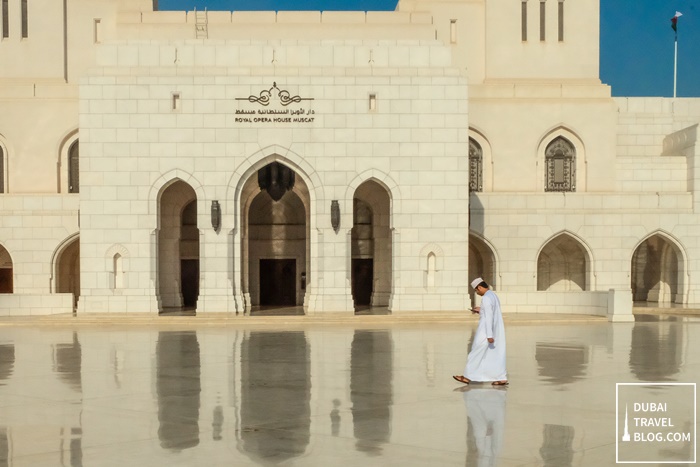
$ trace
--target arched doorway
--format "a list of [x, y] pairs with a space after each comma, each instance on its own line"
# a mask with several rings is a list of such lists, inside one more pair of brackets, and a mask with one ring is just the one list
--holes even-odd
[[[475, 278], [480, 277], [493, 288], [497, 288], [496, 277], [496, 263], [495, 256], [491, 248], [483, 239], [476, 235], [470, 233], [469, 240], [469, 258], [468, 277], [470, 282]], [[470, 294], [472, 303], [475, 303], [475, 291], [470, 287]]]
[[351, 280], [352, 292], [355, 308], [371, 307], [387, 307], [390, 303], [392, 283], [392, 242], [390, 222], [391, 210], [391, 199], [388, 190], [374, 180], [369, 180], [359, 185], [355, 192], [353, 200], [353, 227], [351, 233]]
[[73, 296], [73, 304], [74, 310], [77, 305], [80, 294], [80, 244], [78, 236], [67, 241], [56, 257], [55, 268], [56, 285], [55, 290], [56, 293], [71, 293]]
[[589, 269], [589, 262], [588, 253], [578, 240], [567, 234], [561, 234], [550, 240], [541, 250], [537, 260], [537, 291], [584, 291], [590, 289], [587, 277]]
[[684, 270], [683, 263], [683, 256], [678, 246], [661, 235], [655, 234], [643, 241], [634, 252], [631, 265], [631, 285], [634, 302], [683, 303], [683, 285], [681, 281]]
[[304, 302], [309, 264], [309, 193], [305, 182], [290, 168], [279, 162], [273, 162], [258, 170], [257, 175], [249, 178], [244, 185], [241, 197], [241, 211], [243, 215], [242, 256], [242, 289], [251, 310], [255, 312], [265, 309], [303, 306]]
[[0, 293], [13, 293], [13, 261], [8, 251], [0, 244]]
[[158, 291], [162, 312], [169, 309], [173, 311], [184, 308], [195, 309], [199, 290], [199, 231], [197, 227], [197, 203], [196, 194], [193, 188], [182, 180], [177, 180], [165, 188], [161, 193], [159, 207], [158, 252]]

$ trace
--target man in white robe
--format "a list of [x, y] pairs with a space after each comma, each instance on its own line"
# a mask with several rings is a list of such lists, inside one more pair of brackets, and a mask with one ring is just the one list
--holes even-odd
[[499, 300], [497, 296], [480, 277], [470, 283], [478, 295], [482, 296], [481, 306], [473, 309], [472, 311], [480, 314], [479, 323], [472, 344], [472, 348], [468, 356], [466, 367], [462, 376], [457, 375], [452, 377], [457, 381], [467, 384], [472, 381], [493, 381], [493, 385], [508, 385], [506, 366], [506, 345], [505, 332]]

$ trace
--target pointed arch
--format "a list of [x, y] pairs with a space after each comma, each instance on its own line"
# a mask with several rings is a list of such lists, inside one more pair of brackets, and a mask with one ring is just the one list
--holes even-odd
[[162, 195], [167, 188], [176, 182], [181, 181], [185, 183], [194, 190], [198, 204], [198, 212], [201, 213], [207, 212], [205, 204], [207, 200], [204, 186], [197, 178], [188, 172], [181, 169], [173, 169], [163, 174], [154, 181], [149, 189], [148, 200], [148, 214], [150, 214], [151, 228], [156, 229], [159, 227], [159, 217]]
[[128, 281], [127, 281], [130, 264], [130, 254], [128, 249], [124, 246], [120, 244], [115, 244], [106, 250], [105, 257], [105, 270], [110, 272], [110, 288], [114, 290], [120, 289], [128, 287]]
[[13, 267], [14, 263], [11, 255], [4, 245], [0, 243], [0, 293], [14, 293], [14, 269]]
[[[226, 200], [240, 200], [244, 186], [250, 177], [263, 167], [273, 162], [279, 162], [294, 170], [294, 172], [302, 177], [308, 189], [312, 204], [317, 205], [316, 200], [323, 199], [323, 184], [321, 178], [314, 168], [302, 157], [288, 148], [278, 145], [271, 145], [261, 149], [248, 157], [239, 165], [231, 176], [226, 191]], [[225, 204], [222, 208], [226, 218], [239, 218], [237, 202]], [[229, 229], [234, 227], [229, 219]], [[319, 214], [323, 207], [317, 206]]]
[[71, 148], [75, 149], [77, 144], [79, 144], [79, 129], [75, 127], [67, 131], [59, 140], [57, 151], [57, 193], [70, 193], [70, 168]]
[[558, 291], [585, 291], [594, 289], [592, 261], [593, 259], [590, 247], [582, 239], [572, 232], [565, 230], [552, 236], [544, 242], [537, 254], [536, 260], [537, 268], [537, 291], [551, 290]]
[[[199, 268], [200, 249], [199, 232], [195, 219], [199, 218], [196, 209], [187, 209], [192, 206], [198, 207], [201, 202], [194, 187], [180, 178], [166, 179], [162, 177], [159, 190], [155, 196], [157, 203], [157, 214], [155, 222], [157, 226], [154, 231], [157, 251], [156, 266], [156, 287], [161, 313], [169, 308], [196, 307], [200, 281]], [[197, 181], [191, 176], [188, 180]], [[200, 193], [204, 194], [200, 184]], [[191, 217], [193, 222], [186, 221]]]
[[685, 247], [679, 239], [662, 229], [657, 229], [640, 240], [635, 246], [631, 253], [630, 262], [631, 267], [630, 276], [633, 300], [637, 302], [686, 303], [689, 288], [688, 271], [688, 259]]
[[[497, 290], [499, 286], [499, 272], [498, 268], [499, 262], [497, 250], [486, 238], [472, 230], [469, 233], [468, 280], [470, 281], [477, 277], [482, 277], [490, 286], [493, 290]], [[476, 295], [474, 289], [469, 286], [469, 292], [471, 299], [471, 303], [476, 304]]]
[[[387, 184], [377, 178], [375, 173], [368, 172], [364, 174], [367, 179], [358, 185], [352, 194], [353, 204], [353, 223], [350, 232], [351, 269], [350, 274], [352, 293], [356, 306], [369, 305], [377, 307], [390, 306], [394, 282], [393, 253], [394, 249], [392, 227], [392, 194]], [[353, 182], [360, 181], [357, 176]], [[393, 179], [388, 181], [393, 185]]]
[[547, 153], [547, 149], [558, 140], [568, 142], [571, 148], [574, 153], [575, 189], [570, 191], [585, 192], [587, 188], [587, 182], [586, 163], [587, 157], [584, 143], [575, 131], [562, 124], [560, 124], [547, 131], [540, 140], [536, 153], [537, 177], [537, 187], [546, 192], [546, 177], [547, 165], [546, 161]]
[[72, 293], [74, 298], [73, 303], [75, 308], [80, 296], [80, 241], [79, 233], [77, 232], [64, 239], [53, 252], [51, 263], [51, 268], [53, 276], [51, 282], [51, 293]]
[[419, 254], [419, 261], [420, 267], [423, 273], [423, 285], [425, 289], [429, 291], [440, 285], [440, 273], [444, 268], [444, 252], [440, 245], [433, 243], [424, 245]]
[[[228, 230], [231, 239], [230, 274], [236, 300], [247, 311], [251, 311], [252, 306], [260, 304], [257, 297], [260, 286], [267, 286], [259, 281], [259, 266], [275, 268], [279, 265], [284, 281], [291, 275], [296, 276], [296, 296], [306, 309], [316, 290], [318, 263], [318, 239], [321, 234], [317, 230], [317, 220], [321, 215], [325, 219], [329, 218], [330, 207], [316, 203], [317, 199], [323, 199], [323, 187], [320, 176], [304, 158], [285, 147], [272, 145], [258, 151], [250, 156], [238, 166], [230, 178], [226, 191], [226, 202], [222, 208], [222, 229]], [[248, 215], [252, 204], [260, 192], [256, 175], [259, 170], [273, 163], [279, 163], [292, 170], [295, 174], [296, 181], [292, 190], [293, 195], [298, 197], [304, 209], [303, 238], [304, 248], [299, 243], [300, 238], [294, 241], [295, 247], [288, 254], [295, 257], [294, 272], [291, 271], [291, 265], [284, 266], [281, 262], [262, 264], [260, 259], [282, 260], [277, 253], [262, 259], [257, 252], [250, 250], [250, 232]]]
[[9, 172], [8, 168], [9, 160], [10, 148], [9, 144], [2, 134], [0, 132], [0, 193], [9, 193]]

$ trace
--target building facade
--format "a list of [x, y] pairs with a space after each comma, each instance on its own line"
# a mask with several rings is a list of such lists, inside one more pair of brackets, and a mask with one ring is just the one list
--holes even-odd
[[308, 313], [352, 312], [366, 306], [385, 307], [392, 312], [466, 310], [475, 299], [468, 286], [470, 277], [482, 275], [498, 291], [508, 312], [591, 313], [629, 321], [633, 302], [695, 304], [699, 299], [689, 277], [700, 268], [695, 184], [696, 136], [700, 110], [699, 99], [613, 98], [598, 76], [598, 0], [529, 2], [445, 0], [401, 0], [393, 12], [165, 12], [150, 0], [75, 0], [63, 2], [8, 0], [3, 11], [0, 47], [0, 74], [0, 145], [3, 178], [0, 199], [0, 314], [131, 312], [155, 313], [186, 308], [202, 312], [246, 312], [262, 307], [300, 306]]

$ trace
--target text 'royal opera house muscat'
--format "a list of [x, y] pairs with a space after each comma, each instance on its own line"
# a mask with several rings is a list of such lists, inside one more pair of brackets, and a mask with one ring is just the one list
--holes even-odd
[[599, 1], [401, 0], [393, 12], [159, 11], [153, 0], [7, 0], [0, 12], [0, 148], [2, 177], [0, 207], [0, 315], [26, 315], [60, 313], [152, 313], [185, 307], [201, 313], [242, 313], [263, 306], [303, 306], [305, 313], [351, 313], [360, 306], [387, 307], [392, 313], [467, 310], [471, 305], [470, 278], [481, 276], [499, 293], [506, 313], [550, 312], [599, 314], [615, 321], [631, 320], [633, 302], [699, 305], [700, 237], [700, 148], [697, 141], [700, 99], [615, 98], [599, 78]]

